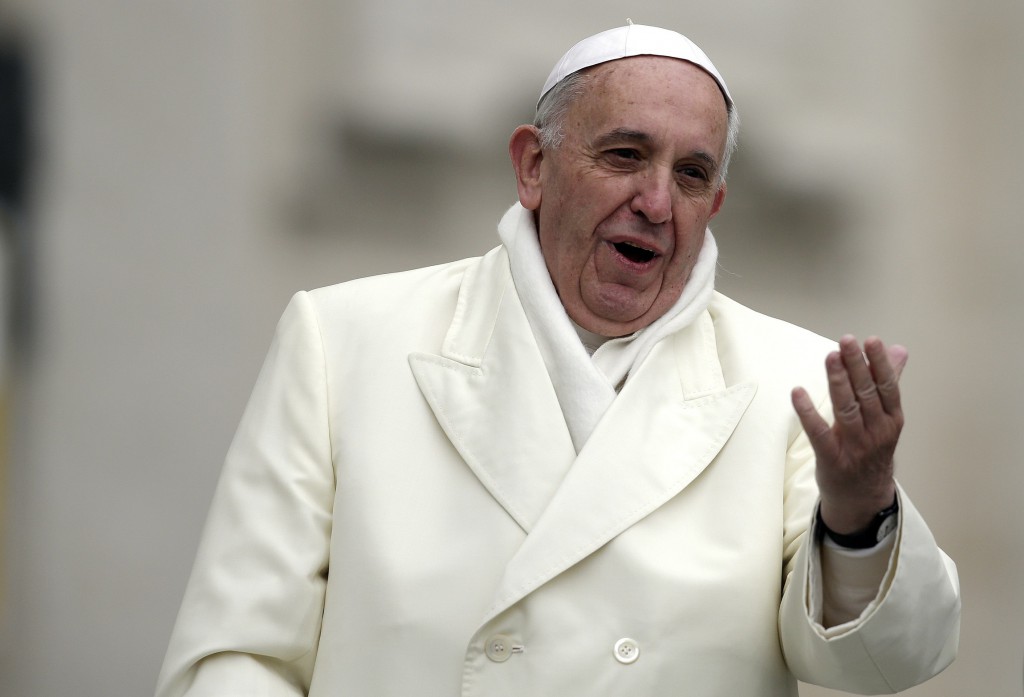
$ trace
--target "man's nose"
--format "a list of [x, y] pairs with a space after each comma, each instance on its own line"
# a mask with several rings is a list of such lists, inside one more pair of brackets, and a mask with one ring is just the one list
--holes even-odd
[[651, 167], [639, 175], [637, 179], [637, 189], [631, 202], [631, 210], [635, 213], [642, 215], [652, 224], [661, 224], [670, 221], [672, 216], [672, 173], [661, 167]]

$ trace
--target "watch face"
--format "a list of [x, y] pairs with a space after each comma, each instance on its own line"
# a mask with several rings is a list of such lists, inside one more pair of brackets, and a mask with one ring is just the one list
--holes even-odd
[[883, 520], [880, 525], [877, 532], [876, 540], [880, 542], [893, 532], [894, 532], [898, 525], [898, 517], [896, 513], [892, 513]]

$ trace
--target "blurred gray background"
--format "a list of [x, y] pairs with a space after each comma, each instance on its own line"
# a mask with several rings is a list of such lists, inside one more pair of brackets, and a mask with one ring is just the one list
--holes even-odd
[[[29, 69], [35, 150], [30, 191], [4, 215], [2, 294], [8, 320], [3, 353], [3, 457], [0, 461], [0, 695], [141, 696], [152, 692], [221, 462], [281, 312], [293, 291], [482, 253], [496, 244], [495, 223], [516, 195], [505, 146], [513, 126], [529, 119], [536, 94], [551, 65], [571, 43], [631, 19], [678, 29], [702, 45], [726, 77], [744, 120], [724, 211], [713, 225], [721, 248], [720, 288], [742, 302], [831, 336], [875, 333], [911, 348], [904, 384], [908, 423], [898, 456], [899, 477], [960, 569], [964, 603], [960, 658], [945, 674], [906, 695], [1020, 697], [1024, 656], [1024, 533], [1020, 364], [1024, 185], [1024, 2], [1016, 0], [727, 1], [712, 3], [521, 0], [516, 3], [396, 0], [219, 1], [22, 0], [0, 2], [0, 40], [17, 47]], [[838, 694], [802, 685], [806, 697]]]

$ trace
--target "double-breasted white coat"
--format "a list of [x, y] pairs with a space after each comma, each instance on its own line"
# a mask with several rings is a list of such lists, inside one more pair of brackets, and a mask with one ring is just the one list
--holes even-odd
[[816, 500], [812, 452], [789, 403], [790, 388], [803, 384], [822, 405], [828, 402], [822, 359], [833, 343], [717, 296], [696, 323], [662, 341], [628, 380], [578, 457], [511, 278], [506, 253], [500, 246], [484, 257], [297, 294], [285, 312], [228, 456], [157, 689], [160, 695], [358, 695], [362, 697], [680, 695], [699, 697], [788, 697], [796, 694], [795, 677], [851, 691], [891, 693], [927, 678], [949, 664], [956, 650], [959, 600], [955, 571], [902, 491], [899, 536], [879, 595], [858, 621], [828, 639], [814, 619], [820, 605], [816, 547], [808, 533]]

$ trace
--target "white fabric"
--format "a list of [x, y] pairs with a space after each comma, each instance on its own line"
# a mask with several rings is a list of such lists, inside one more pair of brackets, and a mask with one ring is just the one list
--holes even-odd
[[609, 338], [597, 334], [583, 328], [573, 321], [572, 325], [588, 353], [591, 357], [597, 349], [609, 340]]
[[686, 37], [676, 32], [657, 27], [630, 24], [602, 32], [577, 43], [565, 53], [552, 70], [543, 87], [538, 103], [550, 89], [567, 76], [580, 70], [610, 61], [640, 55], [662, 56], [681, 59], [695, 64], [710, 74], [717, 82], [730, 108], [733, 102], [724, 80], [703, 50]]
[[[516, 203], [507, 212], [499, 225], [499, 235], [509, 254], [512, 277], [542, 355], [577, 452], [581, 450], [593, 429], [615, 397], [616, 389], [641, 363], [655, 343], [690, 324], [707, 306], [713, 291], [717, 247], [710, 230], [706, 230], [705, 243], [679, 301], [664, 315], [645, 329], [624, 337], [613, 338], [601, 337], [578, 326], [567, 316], [552, 283], [540, 248], [532, 213]], [[889, 544], [851, 554], [841, 548], [821, 550], [824, 609], [823, 618], [817, 619], [826, 627], [845, 623], [858, 617], [875, 597], [888, 564]]]
[[842, 547], [826, 536], [819, 545], [823, 590], [822, 617], [816, 618], [828, 637], [847, 630], [846, 624], [859, 619], [875, 599], [880, 597], [884, 577], [890, 563], [890, 558], [895, 545], [895, 534], [890, 534], [875, 546], [863, 549], [853, 549]]
[[559, 299], [543, 258], [532, 213], [516, 202], [504, 215], [498, 227], [499, 235], [509, 254], [512, 277], [545, 363], [577, 452], [581, 450], [600, 419], [614, 400], [617, 387], [640, 366], [656, 343], [693, 322], [707, 307], [712, 297], [718, 249], [710, 230], [706, 230], [704, 244], [680, 298], [668, 311], [649, 326], [633, 334], [604, 341], [590, 356]]
[[[920, 515], [902, 492], [900, 525], [883, 591], [870, 611], [840, 636], [827, 638], [811, 617], [821, 572], [807, 534], [817, 497], [812, 451], [788, 400], [792, 384], [802, 384], [827, 413], [829, 401], [822, 361], [835, 343], [744, 308], [717, 294], [696, 322], [659, 343], [626, 384], [581, 454], [576, 454], [514, 286], [503, 246], [479, 259], [356, 281], [297, 295], [286, 311], [226, 461], [157, 690], [159, 697], [371, 695], [375, 697], [665, 695], [684, 691], [691, 697], [796, 697], [798, 679], [864, 695], [903, 690], [940, 671], [956, 654], [959, 601], [955, 568], [937, 547]], [[500, 664], [488, 658], [484, 647], [498, 634], [526, 648]], [[614, 659], [613, 646], [624, 636], [639, 642], [640, 659], [627, 666]]]

